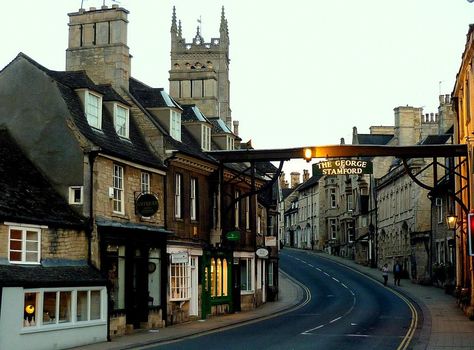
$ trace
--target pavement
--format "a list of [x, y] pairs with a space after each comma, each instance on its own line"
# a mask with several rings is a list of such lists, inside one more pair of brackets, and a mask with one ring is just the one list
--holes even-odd
[[[422, 286], [405, 279], [401, 279], [401, 286], [393, 286], [393, 278], [389, 273], [389, 282], [387, 288], [392, 288], [416, 304], [421, 312], [422, 324], [417, 330], [417, 334], [408, 348], [414, 350], [474, 350], [474, 322], [469, 320], [458, 306], [454, 297], [445, 293], [444, 289], [431, 286]], [[279, 292], [278, 301], [268, 302], [255, 310], [219, 316], [213, 316], [206, 320], [193, 321], [164, 328], [148, 330], [140, 330], [128, 335], [114, 338], [109, 342], [98, 343], [74, 348], [74, 350], [105, 350], [134, 349], [153, 344], [169, 342], [183, 338], [207, 333], [220, 329], [233, 327], [246, 323], [259, 320], [290, 311], [298, 306], [303, 300], [305, 296], [302, 288], [284, 273], [279, 274]], [[310, 254], [314, 254], [338, 262], [382, 283], [382, 274], [380, 270], [357, 264], [352, 260], [317, 252], [306, 251]]]

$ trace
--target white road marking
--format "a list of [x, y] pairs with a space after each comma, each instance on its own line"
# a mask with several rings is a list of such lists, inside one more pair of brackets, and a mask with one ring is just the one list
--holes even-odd
[[332, 278], [333, 280], [340, 283], [341, 282], [337, 279], [333, 277]]
[[343, 317], [341, 316], [339, 317], [334, 319], [329, 322], [329, 323], [333, 323], [341, 319]]

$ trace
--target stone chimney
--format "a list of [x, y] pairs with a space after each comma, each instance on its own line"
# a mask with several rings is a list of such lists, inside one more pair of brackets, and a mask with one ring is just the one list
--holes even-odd
[[291, 188], [293, 189], [300, 184], [300, 173], [298, 172], [292, 172], [290, 173], [291, 181]]
[[307, 179], [308, 181], [310, 177], [309, 173], [309, 170], [305, 169], [303, 171], [303, 183], [307, 181]]
[[66, 51], [66, 70], [71, 71], [85, 70], [89, 77], [97, 84], [110, 84], [119, 91], [123, 88], [128, 91], [129, 79], [131, 72], [131, 57], [127, 43], [127, 37], [128, 11], [115, 4], [110, 8], [103, 6], [99, 9], [92, 7], [88, 10], [82, 9], [74, 13], [69, 13], [69, 34], [68, 47]]
[[239, 121], [235, 120], [233, 122], [233, 133], [237, 136], [239, 136]]

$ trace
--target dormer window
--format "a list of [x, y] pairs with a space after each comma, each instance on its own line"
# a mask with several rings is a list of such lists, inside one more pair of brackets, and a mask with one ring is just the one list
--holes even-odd
[[170, 117], [170, 136], [174, 138], [175, 140], [180, 141], [181, 141], [181, 114], [173, 110], [171, 110]]
[[86, 94], [86, 98], [85, 105], [86, 113], [88, 124], [92, 127], [97, 129], [101, 129], [102, 123], [102, 100], [101, 96], [95, 94], [89, 91]]
[[234, 150], [234, 139], [232, 137], [228, 136], [226, 138], [227, 142], [226, 149], [229, 150]]
[[202, 125], [201, 130], [201, 146], [202, 150], [206, 151], [210, 151], [211, 149], [211, 128], [206, 125]]
[[114, 126], [117, 133], [120, 137], [129, 138], [129, 112], [128, 108], [126, 108], [118, 104], [114, 104]]

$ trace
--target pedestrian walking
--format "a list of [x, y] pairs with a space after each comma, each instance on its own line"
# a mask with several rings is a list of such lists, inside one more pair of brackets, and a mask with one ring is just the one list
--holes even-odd
[[384, 282], [383, 281], [385, 287], [387, 285], [388, 277], [388, 264], [384, 264], [382, 268], [382, 274]]
[[400, 264], [397, 259], [394, 265], [393, 269], [394, 279], [394, 284], [400, 286], [400, 284], [401, 272], [402, 268]]

